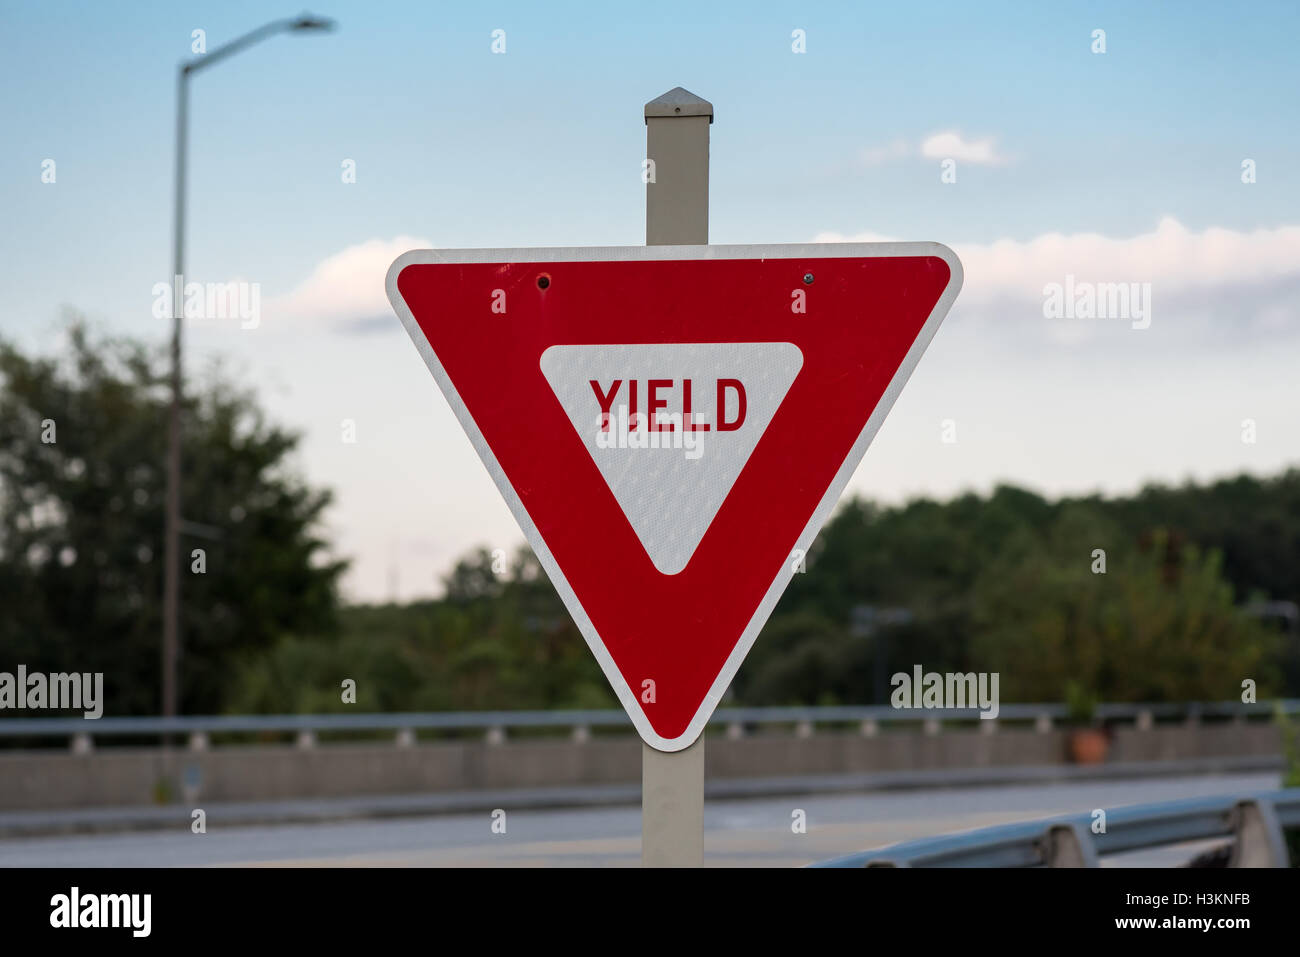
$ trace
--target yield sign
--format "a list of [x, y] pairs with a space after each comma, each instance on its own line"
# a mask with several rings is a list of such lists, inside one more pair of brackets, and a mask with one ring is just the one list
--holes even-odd
[[645, 742], [661, 750], [681, 750], [697, 738], [960, 289], [962, 268], [949, 248], [931, 243], [760, 246], [679, 246], [410, 251], [398, 258], [387, 273], [388, 296]]

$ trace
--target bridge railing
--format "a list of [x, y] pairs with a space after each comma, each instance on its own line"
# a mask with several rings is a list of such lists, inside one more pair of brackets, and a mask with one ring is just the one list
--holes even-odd
[[[622, 709], [592, 710], [500, 711], [279, 715], [223, 715], [164, 717], [0, 717], [0, 740], [66, 738], [78, 752], [92, 748], [94, 737], [133, 738], [188, 737], [191, 748], [205, 749], [212, 734], [295, 734], [299, 747], [311, 747], [321, 733], [394, 733], [398, 746], [413, 744], [417, 731], [480, 732], [492, 743], [502, 742], [513, 732], [535, 729], [565, 729], [576, 740], [585, 740], [593, 728], [631, 729], [631, 723]], [[811, 736], [819, 726], [855, 726], [863, 736], [876, 736], [885, 725], [917, 725], [927, 734], [938, 734], [945, 723], [975, 724], [990, 734], [1001, 724], [1031, 724], [1038, 732], [1048, 732], [1068, 715], [1062, 703], [1002, 704], [995, 720], [981, 719], [980, 709], [924, 709], [883, 706], [737, 707], [717, 709], [710, 726], [724, 728], [728, 737], [737, 738], [764, 726], [791, 725], [798, 736]], [[1202, 720], [1266, 719], [1278, 711], [1300, 715], [1300, 698], [1248, 704], [1235, 701], [1144, 704], [1104, 704], [1097, 707], [1096, 718], [1114, 724], [1131, 723], [1140, 729], [1153, 727], [1156, 721], [1196, 723]]]
[[1106, 855], [1217, 838], [1231, 839], [1226, 867], [1288, 867], [1290, 863], [1284, 830], [1300, 828], [1300, 787], [1240, 796], [1207, 797], [1118, 808], [1105, 812], [1104, 830], [1097, 831], [1098, 819], [1092, 814], [1065, 816], [915, 840], [821, 862], [813, 867], [1096, 867]]

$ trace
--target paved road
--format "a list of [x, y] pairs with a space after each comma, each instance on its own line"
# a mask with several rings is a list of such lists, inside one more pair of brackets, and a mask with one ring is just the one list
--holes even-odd
[[[221, 820], [208, 817], [208, 833], [194, 836], [189, 830], [0, 840], [0, 866], [42, 866], [61, 867], [286, 865], [301, 866], [629, 866], [639, 864], [640, 814], [636, 807], [512, 811], [505, 806], [506, 834], [493, 834], [491, 816], [486, 813], [266, 827], [222, 827]], [[722, 866], [793, 866], [912, 838], [1048, 816], [1178, 798], [1272, 789], [1280, 785], [1276, 773], [1088, 782], [721, 801], [710, 802], [705, 809], [705, 863]], [[1109, 865], [1175, 866], [1191, 855], [1186, 849], [1127, 855]], [[796, 808], [806, 813], [807, 833], [794, 834], [790, 823]]]

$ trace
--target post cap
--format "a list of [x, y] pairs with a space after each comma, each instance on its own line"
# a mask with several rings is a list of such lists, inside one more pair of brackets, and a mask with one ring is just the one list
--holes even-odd
[[645, 116], [647, 123], [650, 118], [668, 117], [708, 116], [710, 125], [713, 121], [713, 107], [711, 103], [679, 86], [645, 104]]

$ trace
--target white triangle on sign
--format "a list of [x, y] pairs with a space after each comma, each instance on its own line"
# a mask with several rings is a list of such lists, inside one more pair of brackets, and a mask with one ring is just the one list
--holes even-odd
[[746, 343], [561, 345], [549, 347], [539, 359], [542, 372], [655, 567], [667, 576], [684, 570], [803, 365], [800, 348], [789, 342]]

